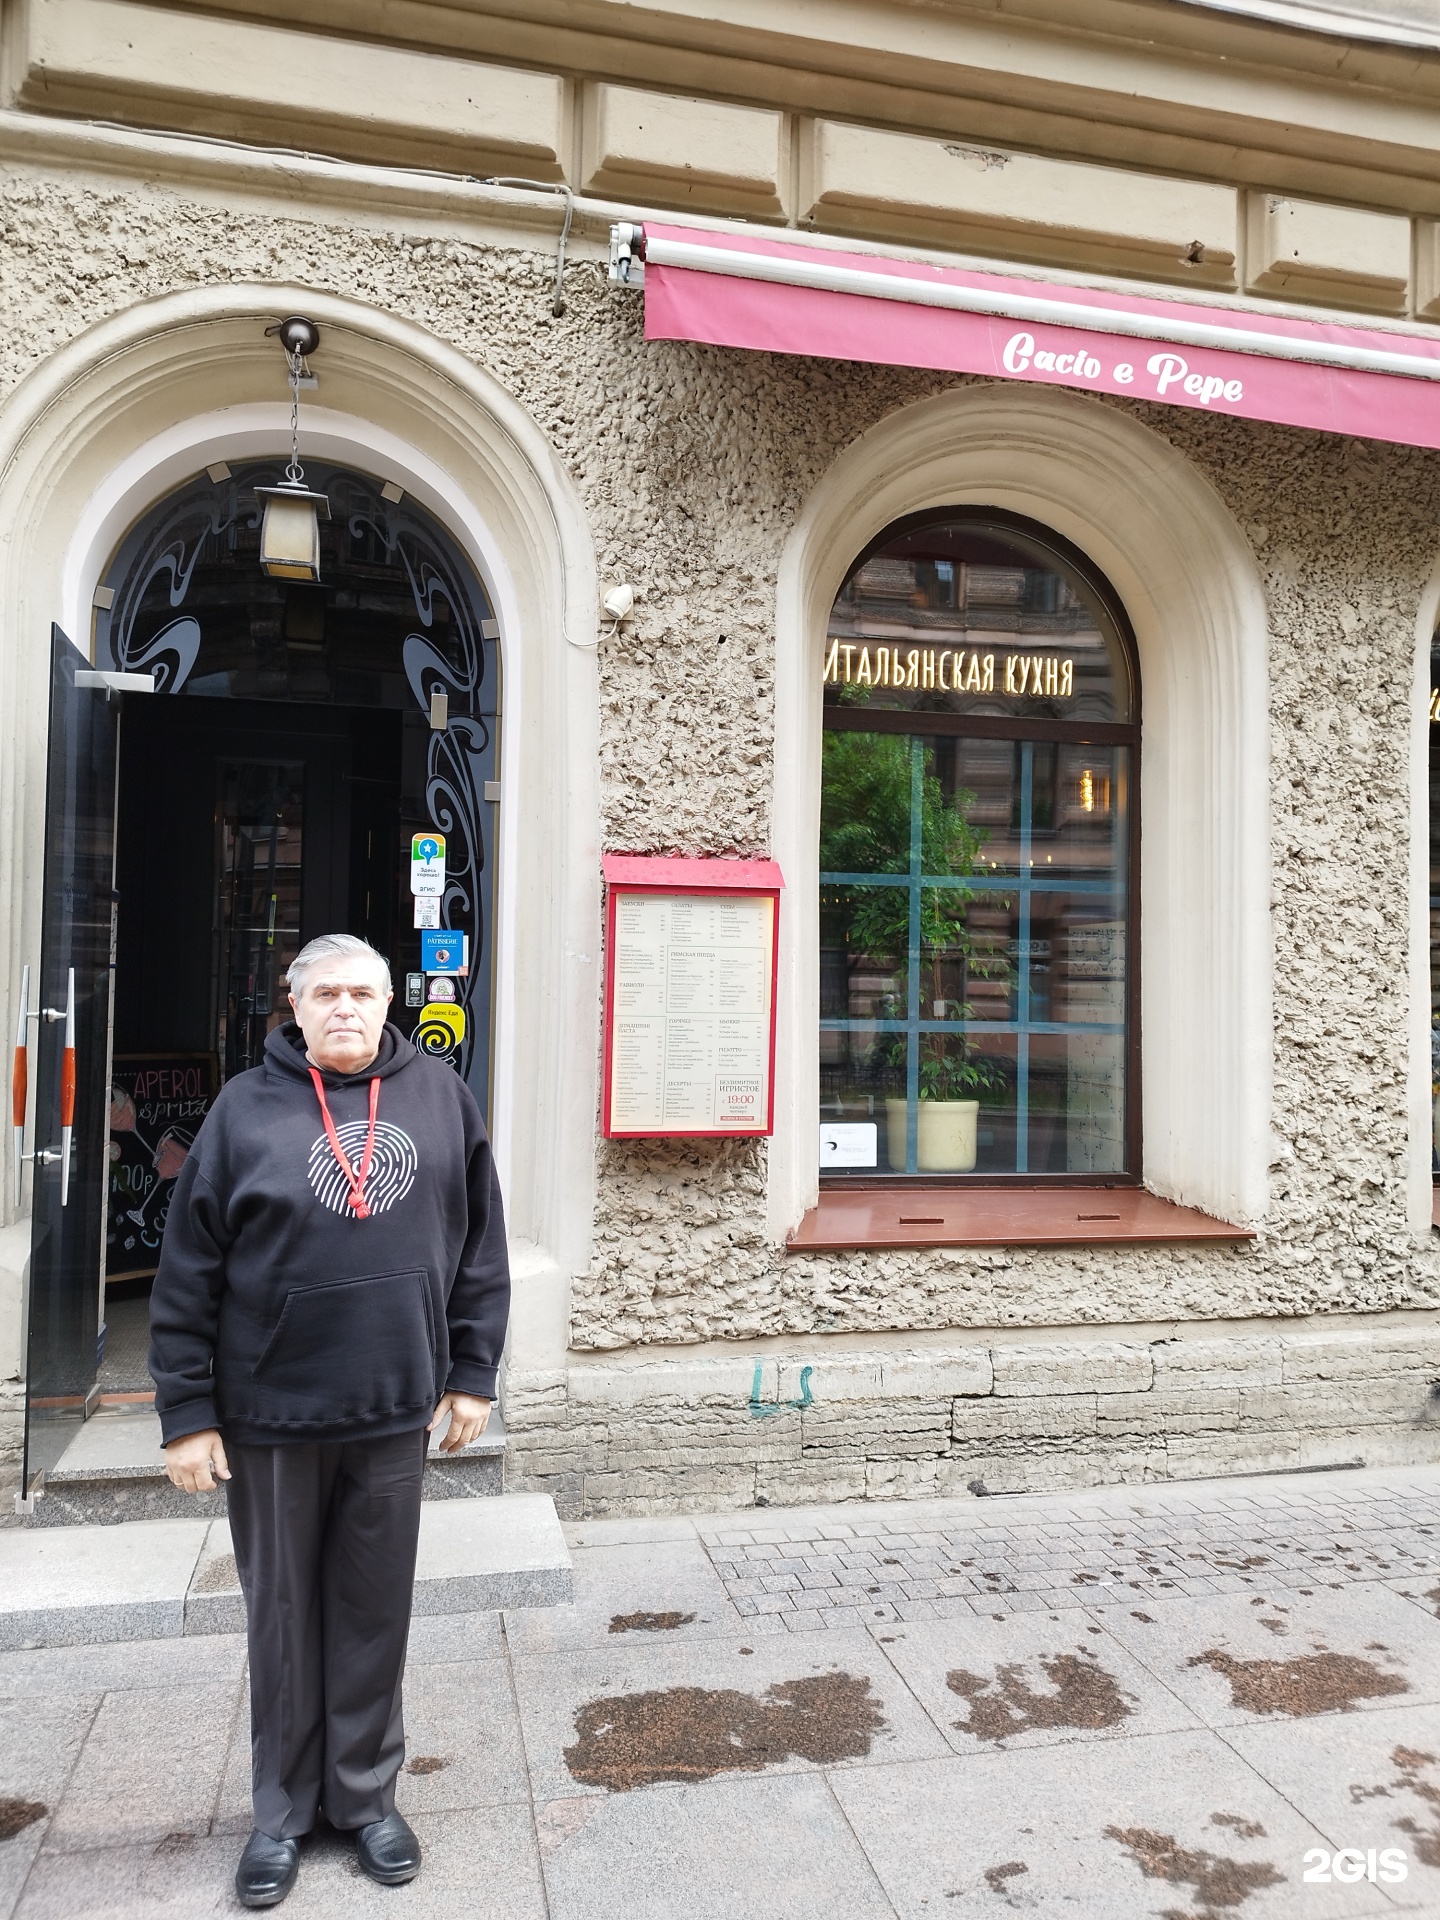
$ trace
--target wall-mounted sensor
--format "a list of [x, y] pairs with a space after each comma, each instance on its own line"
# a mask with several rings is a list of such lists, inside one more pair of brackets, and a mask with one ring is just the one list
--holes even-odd
[[617, 624], [627, 618], [633, 609], [635, 598], [634, 588], [628, 583], [623, 582], [605, 593], [602, 604], [605, 611]]

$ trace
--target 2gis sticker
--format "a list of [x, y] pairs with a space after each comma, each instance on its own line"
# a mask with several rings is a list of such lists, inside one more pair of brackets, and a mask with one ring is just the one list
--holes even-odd
[[413, 835], [411, 846], [411, 893], [417, 898], [443, 896], [445, 889], [445, 839], [443, 835], [430, 831]]
[[1008, 338], [1001, 357], [1005, 370], [1015, 376], [1034, 373], [1058, 375], [1078, 384], [1098, 384], [1108, 382], [1123, 389], [1134, 387], [1144, 396], [1175, 400], [1182, 395], [1205, 407], [1218, 400], [1236, 404], [1245, 397], [1242, 379], [1193, 369], [1186, 357], [1170, 347], [1142, 360], [1120, 360], [1107, 369], [1100, 356], [1100, 346], [1058, 352], [1038, 343], [1036, 334], [1022, 330]]

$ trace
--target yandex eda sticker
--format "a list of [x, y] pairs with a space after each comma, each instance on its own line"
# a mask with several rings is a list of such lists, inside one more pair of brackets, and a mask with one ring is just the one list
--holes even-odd
[[426, 1005], [416, 1026], [413, 1043], [421, 1053], [434, 1057], [445, 1057], [454, 1053], [464, 1039], [466, 1030], [465, 1010], [455, 1003], [432, 1003]]
[[445, 839], [443, 835], [428, 832], [417, 834], [412, 838], [411, 853], [411, 893], [417, 897], [431, 897], [443, 895], [445, 886]]
[[421, 931], [421, 959], [423, 972], [428, 976], [443, 975], [466, 975], [468, 971], [468, 937], [465, 933], [443, 929]]
[[1173, 348], [1152, 354], [1141, 365], [1122, 359], [1107, 368], [1097, 352], [1085, 348], [1069, 351], [1055, 351], [1038, 344], [1036, 335], [1025, 330], [1012, 335], [1003, 349], [1002, 364], [1008, 373], [1021, 376], [1048, 373], [1078, 384], [1112, 383], [1123, 388], [1134, 387], [1143, 395], [1174, 401], [1182, 396], [1204, 407], [1217, 400], [1237, 404], [1245, 397], [1242, 379], [1192, 369], [1185, 357]]

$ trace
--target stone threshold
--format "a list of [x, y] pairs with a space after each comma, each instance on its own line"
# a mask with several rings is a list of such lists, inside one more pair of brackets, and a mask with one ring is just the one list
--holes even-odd
[[[223, 1487], [208, 1495], [188, 1495], [173, 1487], [165, 1476], [159, 1418], [147, 1402], [101, 1406], [76, 1432], [56, 1466], [45, 1471], [27, 1518], [30, 1526], [112, 1525], [162, 1519], [222, 1519], [227, 1508]], [[438, 1452], [440, 1433], [431, 1436], [423, 1490], [425, 1499], [442, 1501], [502, 1495], [507, 1435], [499, 1407], [494, 1407], [485, 1433], [472, 1445], [451, 1456]]]
[[[121, 1527], [78, 1526], [0, 1531], [0, 1651], [56, 1646], [242, 1632], [246, 1624], [227, 1521], [199, 1518], [143, 1520]], [[423, 1502], [413, 1611], [416, 1617], [568, 1604], [573, 1598], [572, 1560], [551, 1498], [540, 1494], [516, 1494], [471, 1501]]]

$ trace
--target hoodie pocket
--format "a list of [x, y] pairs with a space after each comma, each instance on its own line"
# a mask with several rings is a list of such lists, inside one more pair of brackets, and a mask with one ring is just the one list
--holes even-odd
[[269, 1417], [288, 1424], [307, 1425], [364, 1422], [405, 1410], [432, 1409], [436, 1396], [433, 1328], [427, 1274], [421, 1269], [291, 1288], [270, 1338], [251, 1372], [255, 1388], [260, 1389]]

